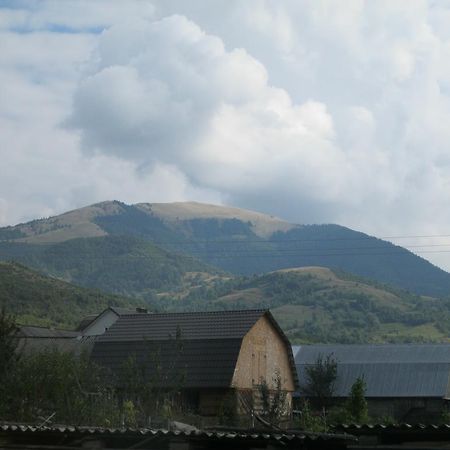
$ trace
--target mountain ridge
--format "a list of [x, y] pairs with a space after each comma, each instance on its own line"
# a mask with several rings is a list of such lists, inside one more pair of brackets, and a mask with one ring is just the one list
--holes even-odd
[[7, 250], [14, 244], [25, 244], [54, 245], [77, 238], [99, 238], [107, 236], [130, 236], [149, 241], [169, 252], [190, 256], [207, 264], [237, 275], [248, 275], [301, 266], [322, 266], [341, 270], [389, 284], [421, 294], [439, 297], [450, 295], [450, 274], [404, 248], [363, 233], [334, 224], [310, 225], [296, 225], [266, 214], [235, 208], [191, 202], [163, 203], [141, 203], [130, 205], [117, 201], [105, 201], [56, 216], [0, 229], [0, 258], [7, 259], [13, 257]]

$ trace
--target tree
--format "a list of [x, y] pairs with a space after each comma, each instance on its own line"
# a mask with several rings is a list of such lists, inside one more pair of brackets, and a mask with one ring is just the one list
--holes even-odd
[[18, 351], [19, 341], [17, 334], [19, 330], [15, 323], [14, 318], [7, 313], [4, 305], [0, 310], [0, 415], [3, 415], [8, 406], [10, 397], [9, 388], [14, 379], [17, 363], [20, 357], [20, 352]]
[[180, 328], [178, 326], [174, 337], [163, 343], [157, 343], [149, 341], [145, 342], [145, 349], [140, 355], [132, 354], [124, 362], [118, 374], [118, 387], [124, 405], [133, 405], [136, 413], [136, 420], [145, 425], [149, 417], [171, 417], [175, 409], [180, 409], [182, 406], [178, 400], [179, 394], [185, 382], [186, 373], [181, 364], [184, 347]]
[[365, 398], [366, 384], [363, 377], [358, 377], [351, 387], [350, 395], [346, 402], [345, 408], [350, 416], [352, 421], [356, 423], [364, 423], [368, 421], [368, 407], [367, 402]]
[[6, 313], [6, 310], [3, 306], [0, 312], [0, 384], [3, 385], [5, 376], [10, 372], [11, 366], [19, 359], [20, 355], [18, 351], [19, 340], [17, 334], [19, 330], [15, 323], [14, 318]]
[[263, 377], [258, 387], [261, 399], [262, 416], [270, 423], [277, 426], [281, 420], [286, 416], [288, 408], [287, 397], [286, 391], [282, 388], [282, 381], [280, 371], [277, 369], [273, 378], [273, 387], [271, 389]]
[[335, 383], [337, 376], [337, 361], [334, 359], [332, 354], [330, 354], [325, 357], [320, 354], [314, 364], [306, 367], [305, 370], [305, 382], [301, 389], [304, 395], [311, 398], [312, 403], [314, 403], [316, 407], [322, 408], [328, 406], [330, 398], [333, 396]]

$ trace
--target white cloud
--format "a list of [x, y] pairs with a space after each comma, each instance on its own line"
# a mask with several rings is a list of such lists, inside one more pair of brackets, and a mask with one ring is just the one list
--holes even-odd
[[[29, 1], [15, 2], [11, 9], [0, 9], [2, 49], [0, 56], [0, 152], [9, 172], [0, 178], [0, 221], [7, 223], [113, 197], [128, 201], [191, 199], [221, 201], [274, 213], [298, 222], [338, 222], [379, 235], [418, 234], [449, 234], [450, 162], [448, 147], [450, 140], [450, 35], [445, 18], [450, 16], [449, 2], [410, 0], [406, 8], [404, 0], [347, 0], [345, 6], [330, 0], [223, 0], [201, 1], [167, 0], [163, 2], [133, 1]], [[445, 257], [429, 255], [442, 264]]]

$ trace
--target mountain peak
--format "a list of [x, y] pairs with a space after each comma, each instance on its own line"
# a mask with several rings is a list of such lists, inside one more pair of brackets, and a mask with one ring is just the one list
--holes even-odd
[[252, 231], [257, 235], [261, 237], [268, 237], [277, 231], [281, 231], [285, 232], [297, 226], [287, 222], [277, 217], [250, 210], [221, 205], [216, 205], [190, 201], [188, 202], [158, 203], [138, 203], [135, 206], [143, 211], [153, 214], [165, 221], [170, 222], [199, 219], [210, 219], [225, 220], [236, 219], [245, 222], [250, 222]]

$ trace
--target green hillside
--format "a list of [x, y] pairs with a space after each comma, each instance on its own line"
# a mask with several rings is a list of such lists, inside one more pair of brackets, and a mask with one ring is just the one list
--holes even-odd
[[8, 263], [0, 262], [0, 307], [5, 307], [7, 312], [14, 315], [19, 323], [23, 324], [44, 325], [71, 329], [76, 326], [85, 315], [100, 312], [108, 306], [116, 306], [134, 308], [145, 304], [141, 301], [106, 294], [96, 290], [81, 288], [65, 282], [45, 276], [16, 263]]
[[[424, 259], [399, 246], [338, 225], [294, 225], [268, 215], [241, 209], [196, 203], [148, 204], [127, 205], [115, 200], [85, 207], [52, 218], [37, 220], [12, 227], [0, 228], [0, 258], [14, 258], [57, 275], [62, 274], [49, 269], [50, 259], [39, 265], [34, 253], [52, 253], [54, 249], [76, 238], [95, 239], [115, 236], [118, 240], [134, 238], [148, 241], [170, 253], [175, 252], [190, 256], [207, 264], [237, 275], [261, 274], [291, 267], [321, 266], [344, 271], [369, 278], [420, 294], [441, 297], [450, 295], [450, 274], [433, 265]], [[110, 274], [104, 273], [93, 259], [97, 273], [91, 276], [81, 267], [72, 266], [63, 276], [86, 285], [109, 289], [115, 278], [109, 280]], [[138, 280], [137, 284], [114, 284], [112, 291], [134, 295], [141, 291], [141, 284]], [[66, 256], [75, 264], [78, 252], [76, 247], [80, 241], [73, 241], [77, 244], [68, 244]], [[35, 250], [37, 245], [50, 246], [44, 251]], [[168, 280], [163, 280], [162, 284], [172, 283], [170, 275]], [[157, 284], [156, 277], [151, 284]]]
[[147, 306], [150, 310], [177, 311], [270, 308], [292, 343], [435, 342], [448, 342], [450, 334], [450, 300], [422, 297], [375, 283], [341, 272], [334, 272], [327, 268], [313, 267], [285, 270], [252, 277], [232, 277], [204, 272], [190, 272], [183, 275], [181, 285], [173, 289], [161, 290], [144, 301], [110, 295], [95, 290], [78, 287], [63, 281], [47, 277], [16, 263], [0, 263], [0, 306], [17, 315], [19, 322], [69, 328], [75, 326], [86, 314], [99, 312], [109, 305], [126, 307]]
[[147, 241], [131, 236], [105, 236], [101, 237], [74, 239], [51, 245], [5, 242], [0, 244], [0, 259], [7, 260], [12, 259], [47, 274], [82, 286], [95, 288], [111, 293], [150, 300], [160, 291], [182, 289], [191, 278], [187, 274], [208, 272], [217, 273], [218, 271], [190, 257], [167, 252]]
[[176, 310], [257, 308], [270, 308], [293, 343], [321, 343], [440, 342], [448, 341], [450, 336], [450, 300], [421, 297], [340, 272], [334, 272], [325, 268], [312, 267], [274, 272], [261, 276], [223, 281], [214, 286], [193, 290], [187, 297], [180, 301], [171, 300], [169, 295], [165, 300], [166, 308]]

